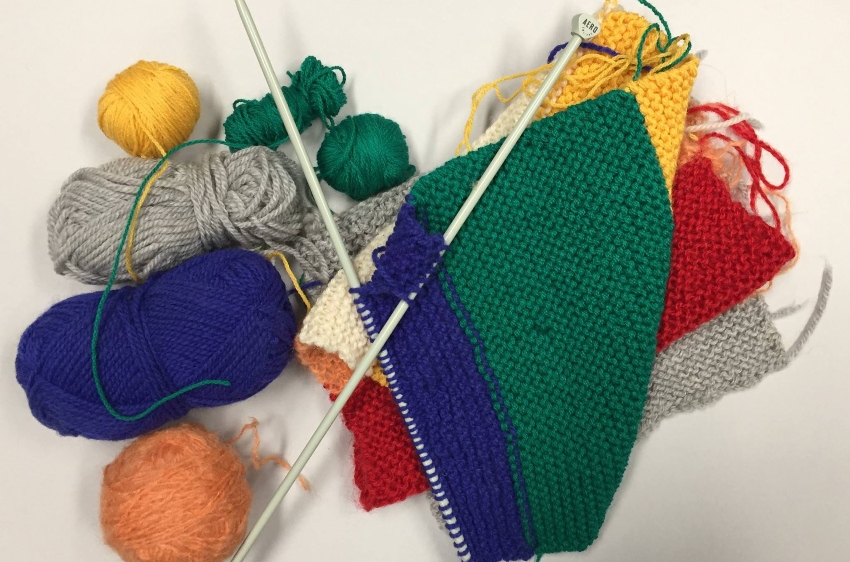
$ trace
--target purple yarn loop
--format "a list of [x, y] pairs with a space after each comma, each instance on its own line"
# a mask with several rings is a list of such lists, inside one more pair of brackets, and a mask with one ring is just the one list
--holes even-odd
[[[393, 235], [393, 243], [376, 249], [373, 253], [373, 259], [377, 268], [370, 282], [351, 292], [361, 295], [389, 294], [410, 303], [410, 295], [416, 293], [442, 261], [444, 252], [449, 248], [441, 234], [430, 234], [424, 231], [417, 220], [416, 210], [409, 202], [400, 209]], [[427, 224], [423, 217], [422, 223]]]
[[[585, 49], [594, 51], [614, 57], [618, 56], [621, 54], [615, 50], [605, 46], [590, 42], [582, 42], [581, 47]], [[566, 48], [569, 43], [568, 41], [553, 48], [548, 57], [547, 63], [552, 63], [559, 52]], [[643, 71], [648, 71], [652, 69], [652, 67], [648, 65], [643, 67]]]
[[[610, 48], [590, 42], [582, 42], [580, 46], [585, 49], [595, 51], [612, 56], [619, 56], [618, 52]], [[559, 52], [566, 48], [569, 43], [568, 41], [553, 48], [548, 57], [547, 62], [551, 64]]]

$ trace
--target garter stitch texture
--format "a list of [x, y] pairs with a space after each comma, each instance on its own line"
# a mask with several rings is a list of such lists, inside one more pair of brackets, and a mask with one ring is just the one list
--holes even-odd
[[[342, 410], [343, 421], [353, 436], [354, 483], [359, 491], [359, 501], [366, 511], [396, 503], [427, 490], [428, 485], [412, 442], [390, 394], [387, 389], [370, 378], [363, 379]], [[380, 426], [380, 431], [373, 430]]]
[[[199, 164], [173, 163], [156, 182], [140, 214], [133, 254], [135, 269], [145, 279], [155, 272], [168, 269], [194, 256], [224, 247], [239, 246], [247, 249], [284, 251], [294, 256], [304, 270], [306, 282], [315, 281], [325, 284], [340, 266], [317, 212], [306, 200], [306, 181], [299, 166], [283, 154], [263, 147], [253, 147], [233, 153], [221, 152], [205, 156]], [[51, 208], [48, 223], [48, 244], [51, 258], [58, 273], [70, 275], [86, 283], [104, 284], [109, 276], [115, 251], [128, 213], [140, 184], [156, 163], [146, 159], [124, 158], [96, 168], [84, 168], [74, 173], [64, 184], [60, 195]], [[349, 251], [357, 251], [395, 216], [412, 184], [407, 183], [362, 202], [335, 217]], [[117, 281], [131, 282], [122, 259]], [[322, 291], [320, 287], [312, 290], [314, 296]]]
[[[335, 215], [338, 228], [349, 253], [357, 253], [385, 227], [391, 223], [417, 179], [415, 176], [398, 186], [362, 201], [350, 209]], [[307, 280], [320, 282], [326, 286], [341, 266], [327, 232], [317, 212], [312, 212], [304, 217], [303, 235], [291, 245], [293, 254], [298, 257]], [[322, 291], [313, 291], [317, 294]]]
[[[734, 307], [671, 344], [656, 357], [639, 434], [645, 438], [664, 418], [706, 407], [716, 402], [726, 395], [753, 387], [766, 376], [785, 368], [792, 357], [785, 350], [762, 296], [755, 296]], [[371, 382], [371, 392], [359, 392], [359, 399], [346, 405], [343, 414], [346, 425], [353, 435], [355, 483], [359, 491], [362, 505], [367, 509], [390, 505], [427, 490], [427, 485], [420, 466], [405, 466], [405, 471], [397, 468], [403, 465], [395, 460], [413, 448], [408, 434], [395, 428], [403, 428], [402, 420], [388, 390], [377, 389]], [[329, 376], [338, 381], [347, 381], [353, 370], [336, 356], [317, 347], [304, 346], [299, 357], [321, 381], [321, 372], [315, 366], [334, 364], [336, 372]], [[349, 423], [349, 417], [357, 417], [356, 425]]]
[[754, 386], [766, 375], [784, 369], [789, 362], [781, 338], [772, 321], [766, 304], [761, 296], [756, 296], [734, 307], [693, 332], [686, 334], [659, 354], [654, 365], [647, 403], [640, 429], [640, 435], [646, 435], [665, 417], [712, 404], [728, 393]]
[[762, 296], [752, 297], [673, 343], [658, 355], [654, 368], [647, 403], [640, 431], [644, 436], [664, 417], [710, 405], [727, 393], [752, 387], [766, 375], [785, 368], [800, 352], [817, 327], [828, 302], [832, 281], [832, 269], [828, 264], [824, 270], [817, 302], [805, 326], [795, 341], [786, 350], [772, 321], [785, 314], [770, 314]]
[[[636, 97], [626, 92], [612, 92], [536, 123], [527, 130], [445, 258], [443, 274], [432, 277], [391, 339], [381, 362], [432, 487], [462, 558], [488, 561], [515, 560], [538, 554], [586, 548], [596, 537], [626, 465], [644, 407], [669, 266], [672, 220], [665, 180]], [[371, 329], [378, 329], [408, 286], [393, 286], [397, 279], [411, 281], [410, 270], [428, 271], [430, 258], [418, 265], [405, 262], [419, 257], [407, 249], [425, 244], [423, 237], [444, 230], [497, 148], [495, 144], [454, 160], [418, 181], [411, 194], [416, 216], [425, 232], [398, 221], [371, 281], [359, 290], [358, 302]], [[503, 272], [524, 270], [523, 276], [505, 276]], [[527, 202], [518, 214], [516, 200]], [[477, 475], [483, 472], [492, 476], [484, 482]], [[586, 131], [578, 141], [574, 130]]]
[[[350, 288], [344, 275], [338, 274], [330, 281], [326, 290], [317, 300], [314, 307], [329, 312], [325, 314], [308, 314], [305, 318], [296, 341], [296, 351], [304, 364], [316, 368], [317, 379], [333, 394], [339, 394], [349, 377], [341, 378], [336, 375], [340, 371], [331, 365], [324, 367], [306, 357], [311, 347], [334, 354], [352, 370], [369, 347], [369, 340], [349, 293]], [[384, 245], [393, 229], [393, 223], [380, 231], [353, 260], [355, 268], [361, 283], [369, 280], [376, 269], [371, 255], [379, 247]]]
[[[428, 487], [413, 446], [387, 386], [386, 378], [376, 362], [370, 378], [362, 381], [342, 410], [343, 421], [353, 436], [354, 483], [359, 492], [359, 502], [367, 511], [402, 501], [406, 498], [426, 491]], [[344, 274], [336, 274], [313, 308], [334, 312], [330, 314], [307, 315], [295, 345], [295, 350], [303, 364], [307, 365], [334, 399], [349, 379], [355, 364], [368, 348], [368, 338], [352, 301]], [[384, 245], [393, 228], [392, 222], [380, 232], [354, 259], [355, 268], [362, 282], [369, 281], [375, 269], [372, 254], [378, 247]], [[334, 351], [330, 353], [320, 346], [333, 334], [331, 347]]]
[[[674, 187], [674, 226], [671, 278], [697, 278], [705, 271], [721, 270], [727, 262], [748, 263], [749, 272], [743, 275], [719, 275], [714, 279], [698, 284], [696, 288], [713, 287], [707, 294], [752, 293], [770, 278], [776, 264], [784, 262], [787, 244], [780, 233], [759, 220], [754, 220], [730, 198], [727, 190], [704, 164], [695, 163], [678, 175]], [[368, 337], [345, 294], [348, 287], [339, 273], [306, 318], [296, 345], [300, 360], [310, 368], [321, 382], [341, 389], [350, 376], [353, 368], [368, 347]], [[674, 297], [668, 292], [663, 317], [698, 326], [704, 321], [705, 296], [691, 295]], [[671, 374], [669, 367], [661, 367], [660, 374], [672, 380], [700, 378], [700, 373], [689, 369], [689, 364], [707, 365], [706, 360], [697, 357], [700, 349], [676, 343], [672, 347], [678, 346], [676, 368]], [[367, 281], [375, 270], [370, 255], [376, 247], [383, 244], [392, 228], [388, 228], [355, 259], [362, 281]], [[380, 463], [380, 455], [355, 456], [355, 469], [380, 474], [388, 472]], [[668, 411], [671, 407], [663, 391], [648, 397], [646, 415], [658, 416], [658, 411]], [[363, 495], [378, 496], [382, 487], [396, 485], [387, 479], [373, 478], [366, 483], [377, 490], [366, 490], [358, 485]], [[687, 248], [692, 245], [702, 248], [716, 246], [699, 259], [688, 259]], [[697, 329], [702, 339], [729, 338], [723, 330], [718, 336], [707, 326]], [[773, 359], [754, 352], [740, 362], [746, 366], [757, 360], [770, 365]], [[683, 411], [696, 408], [687, 398], [677, 402]], [[357, 467], [356, 462], [374, 460], [373, 470]], [[702, 208], [707, 208], [716, 220], [706, 223]], [[721, 387], [727, 392], [743, 387], [736, 383]], [[763, 334], [776, 332], [771, 325], [758, 328]], [[369, 432], [384, 432], [379, 423], [373, 423]], [[718, 353], [716, 362], [737, 360]], [[404, 478], [409, 481], [415, 479], [419, 469]], [[657, 359], [653, 379], [658, 371], [662, 355]], [[751, 380], [751, 376], [741, 376], [740, 381]], [[420, 491], [410, 487], [411, 495]], [[711, 384], [721, 385], [714, 377]], [[750, 319], [750, 324], [757, 325], [756, 319]], [[720, 371], [709, 371], [720, 377]], [[642, 428], [648, 423], [645, 417]], [[735, 319], [743, 321], [739, 314]]]
[[677, 174], [673, 203], [675, 222], [674, 239], [664, 313], [658, 335], [658, 351], [662, 350], [672, 342], [752, 295], [757, 289], [770, 281], [795, 254], [793, 247], [778, 230], [766, 224], [760, 217], [750, 214], [740, 205], [731, 200], [727, 185], [715, 174], [711, 160], [699, 157], [684, 165]]

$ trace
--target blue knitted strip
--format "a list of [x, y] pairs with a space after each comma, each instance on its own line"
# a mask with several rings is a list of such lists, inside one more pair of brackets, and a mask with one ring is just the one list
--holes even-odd
[[518, 444], [518, 438], [517, 431], [511, 419], [503, 398], [498, 380], [486, 356], [483, 339], [473, 323], [469, 313], [462, 303], [449, 273], [441, 263], [440, 276], [447, 298], [467, 335], [474, 347], [477, 359], [479, 371], [486, 381], [491, 391], [491, 402], [496, 411], [501, 424], [501, 428], [507, 441], [509, 457], [512, 470], [516, 476], [514, 485], [517, 496], [517, 501], [522, 512], [523, 524], [527, 542], [536, 548], [537, 542], [534, 531], [533, 520], [522, 470]]
[[[479, 372], [474, 345], [461, 326], [437, 276], [426, 281], [379, 358], [391, 391], [399, 407], [461, 560], [496, 562], [504, 560], [526, 560], [534, 556], [534, 549], [526, 539], [517, 500], [505, 436], [492, 403], [490, 388]], [[377, 335], [399, 300], [388, 287], [390, 275], [379, 264], [372, 281], [356, 291], [355, 303], [371, 336]], [[404, 251], [412, 237], [421, 237], [426, 232], [408, 209], [401, 213], [395, 229], [380, 257], [383, 263], [421, 258], [421, 254]], [[418, 265], [397, 267], [396, 271], [426, 270], [434, 265], [426, 260]], [[464, 392], [452, 391], [462, 387]]]

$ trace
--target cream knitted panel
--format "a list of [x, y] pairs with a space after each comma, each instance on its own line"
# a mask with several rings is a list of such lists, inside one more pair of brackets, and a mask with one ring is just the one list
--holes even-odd
[[[349, 292], [349, 285], [342, 271], [338, 271], [334, 276], [326, 289], [317, 300], [311, 311], [305, 318], [298, 338], [301, 343], [318, 347], [328, 352], [337, 354], [352, 370], [367, 350], [370, 342]], [[394, 221], [380, 232], [354, 259], [355, 268], [362, 283], [370, 279], [375, 270], [372, 254], [375, 249], [385, 244], [394, 227]]]

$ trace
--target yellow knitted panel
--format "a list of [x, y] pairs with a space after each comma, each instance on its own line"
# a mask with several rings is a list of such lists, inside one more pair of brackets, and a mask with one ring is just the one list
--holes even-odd
[[[620, 55], [615, 57], [588, 49], [581, 50], [580, 55], [564, 72], [535, 115], [537, 119], [546, 118], [577, 104], [600, 96], [613, 90], [622, 89], [635, 93], [642, 92], [660, 97], [663, 88], [673, 84], [689, 94], [698, 63], [695, 57], [690, 57], [673, 69], [656, 74], [667, 78], [653, 78], [651, 73], [633, 82], [637, 64], [656, 68], [669, 62], [685, 46], [674, 45], [673, 51], [662, 55], [658, 49], [658, 42], [667, 43], [667, 36], [654, 34], [645, 39], [641, 64], [636, 59], [641, 39], [650, 23], [638, 14], [622, 11], [615, 11], [603, 16], [600, 34], [592, 42], [616, 51]], [[474, 94], [471, 114], [465, 128], [463, 140], [458, 148], [458, 154], [494, 142], [503, 137], [511, 130], [546, 76], [552, 65], [545, 65], [537, 69], [500, 79], [484, 85]], [[475, 115], [482, 99], [490, 90], [495, 90], [500, 100], [511, 104], [507, 111], [497, 119], [474, 146], [469, 141]], [[521, 88], [512, 96], [503, 96], [499, 86], [507, 80], [524, 77]], [[669, 191], [675, 167], [669, 168], [669, 157], [660, 140], [655, 146], [665, 156], [662, 162]], [[668, 133], [677, 138], [674, 158], [678, 153], [678, 146], [684, 130], [678, 125]], [[674, 104], [677, 124], [679, 105]], [[684, 42], [688, 36], [682, 36]]]
[[[628, 84], [632, 77], [634, 70], [611, 75], [608, 71], [610, 64], [606, 58], [591, 51], [580, 57], [570, 73], [565, 72], [560, 81], [554, 88], [537, 113], [536, 118], [544, 118], [583, 101], [597, 97], [615, 89], [622, 89]], [[635, 56], [640, 38], [650, 23], [638, 14], [622, 11], [609, 13], [603, 20], [600, 33], [592, 42], [612, 49], [631, 58]], [[595, 78], [603, 74], [607, 74], [611, 77], [594, 92]], [[654, 39], [644, 50], [644, 57], [647, 58], [657, 53]], [[541, 73], [540, 80], [545, 77], [545, 73]]]
[[665, 72], [650, 74], [634, 82], [628, 83], [624, 89], [634, 95], [645, 117], [646, 127], [656, 151], [665, 179], [667, 190], [671, 192], [684, 131], [689, 99], [697, 72], [699, 61], [695, 56], [690, 56], [680, 64]]

